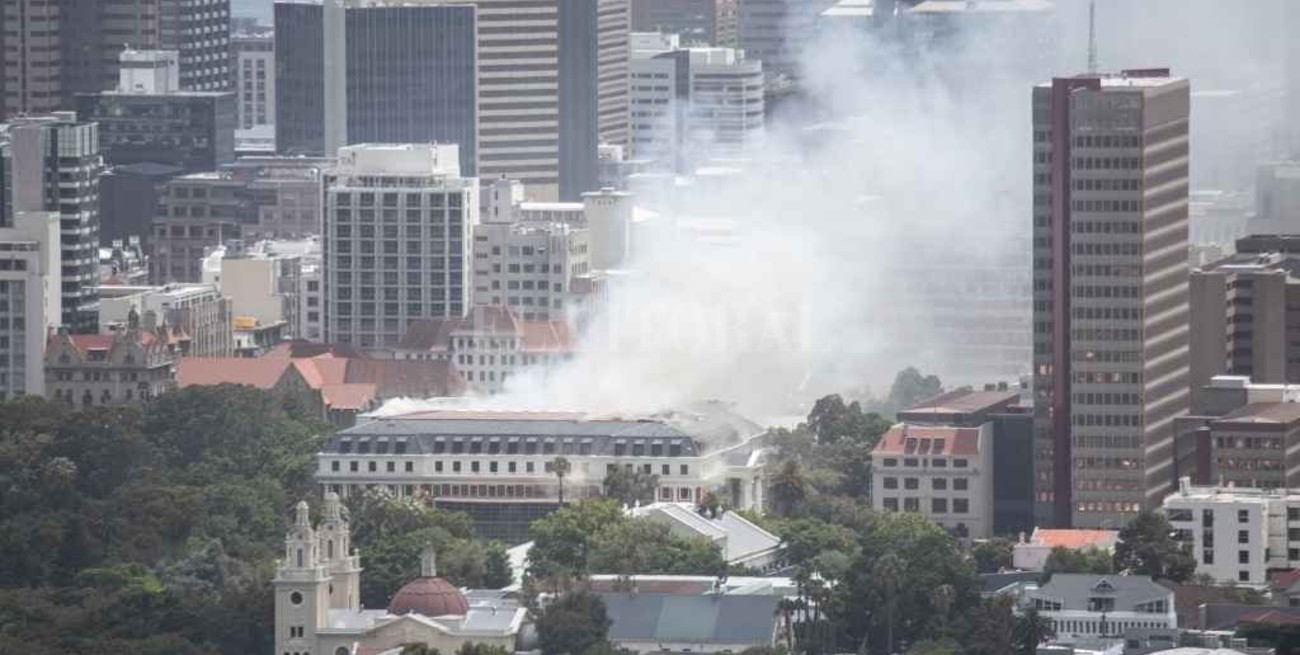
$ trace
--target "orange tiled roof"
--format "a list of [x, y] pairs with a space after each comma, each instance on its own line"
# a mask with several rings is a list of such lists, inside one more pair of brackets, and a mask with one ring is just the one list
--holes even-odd
[[369, 409], [376, 400], [375, 385], [366, 383], [345, 383], [343, 384], [327, 384], [321, 387], [322, 397], [326, 405], [332, 409], [363, 411]]
[[192, 357], [184, 357], [179, 360], [177, 368], [177, 382], [180, 387], [196, 385], [216, 385], [226, 383], [247, 385], [266, 390], [272, 389], [281, 379], [292, 360], [285, 358], [253, 358], [219, 357], [208, 358]]
[[1110, 547], [1117, 538], [1118, 532], [1111, 530], [1089, 529], [1052, 529], [1036, 528], [1030, 543], [1040, 544], [1051, 548], [1060, 547], [1076, 550], [1091, 547]]

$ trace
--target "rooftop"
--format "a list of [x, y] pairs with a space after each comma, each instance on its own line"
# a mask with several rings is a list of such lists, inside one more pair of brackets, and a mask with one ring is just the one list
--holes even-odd
[[[1102, 89], [1149, 88], [1156, 88], [1177, 83], [1186, 84], [1186, 79], [1172, 75], [1168, 68], [1154, 68], [1152, 69], [1128, 69], [1115, 73], [1084, 73], [1073, 77], [1077, 79], [1096, 79]], [[1049, 88], [1053, 85], [1051, 80], [1037, 84], [1039, 88]]]
[[930, 455], [973, 456], [979, 453], [980, 428], [935, 427], [900, 424], [890, 429], [880, 440], [873, 450], [873, 454], [908, 455]]
[[1027, 543], [1038, 546], [1044, 546], [1050, 548], [1063, 547], [1068, 549], [1077, 550], [1088, 548], [1110, 549], [1114, 546], [1118, 538], [1118, 532], [1114, 530], [1088, 529], [1052, 529], [1036, 528]]
[[1300, 403], [1252, 403], [1235, 410], [1215, 421], [1215, 425], [1225, 423], [1265, 425], [1289, 425], [1300, 423]]
[[1148, 576], [1130, 575], [1111, 575], [1056, 573], [1037, 590], [1028, 592], [1029, 597], [1060, 599], [1064, 611], [1084, 609], [1091, 598], [1099, 594], [1104, 594], [1114, 599], [1114, 611], [1132, 611], [1135, 605], [1173, 597], [1173, 591], [1157, 583]]
[[614, 642], [769, 645], [772, 641], [777, 618], [776, 608], [780, 598], [776, 596], [742, 595], [684, 595], [649, 593], [601, 593], [611, 622], [609, 637]]
[[976, 391], [960, 389], [938, 395], [905, 409], [906, 413], [931, 414], [970, 414], [994, 411], [1015, 403], [1020, 395], [1014, 391]]
[[1054, 8], [1054, 4], [1048, 0], [925, 0], [909, 10], [909, 13], [922, 14], [984, 12], [1051, 12]]

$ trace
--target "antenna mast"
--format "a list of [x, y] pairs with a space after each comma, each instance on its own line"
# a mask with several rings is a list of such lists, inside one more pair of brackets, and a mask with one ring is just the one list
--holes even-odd
[[1098, 68], [1097, 61], [1096, 36], [1095, 25], [1095, 14], [1096, 4], [1095, 0], [1090, 0], [1089, 5], [1089, 26], [1088, 49], [1088, 73], [1095, 74]]

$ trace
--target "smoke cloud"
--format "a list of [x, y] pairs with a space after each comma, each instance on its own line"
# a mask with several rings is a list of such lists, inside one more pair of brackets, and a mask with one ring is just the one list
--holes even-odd
[[[1086, 70], [1087, 2], [1077, 0], [1037, 17], [956, 16], [944, 29], [922, 29], [910, 23], [883, 32], [831, 31], [809, 41], [805, 50], [806, 103], [779, 109], [763, 140], [723, 170], [638, 197], [637, 205], [656, 209], [658, 217], [637, 223], [633, 256], [587, 324], [576, 358], [552, 370], [531, 370], [510, 380], [505, 394], [468, 401], [476, 406], [648, 413], [711, 398], [733, 403], [740, 412], [759, 417], [804, 413], [810, 400], [825, 393], [869, 389], [883, 392], [897, 370], [910, 364], [938, 374], [950, 385], [1007, 380], [1028, 373], [1030, 356], [1030, 87], [1052, 76]], [[1098, 0], [1098, 53], [1102, 70], [1167, 65], [1199, 86], [1238, 90], [1260, 101], [1261, 130], [1280, 131], [1285, 6], [1283, 0], [1242, 4], [1203, 0]], [[1248, 184], [1252, 171], [1203, 176], [1202, 183]], [[1193, 136], [1213, 140], [1239, 125], [1195, 125]], [[1265, 140], [1247, 145], [1242, 161], [1272, 156]], [[393, 401], [381, 411], [392, 413], [428, 406], [421, 401]]]

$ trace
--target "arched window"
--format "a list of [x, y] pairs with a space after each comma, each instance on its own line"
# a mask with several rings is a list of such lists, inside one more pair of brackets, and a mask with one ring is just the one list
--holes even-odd
[[296, 555], [297, 567], [302, 568], [304, 565], [304, 556], [303, 549], [299, 548]]

